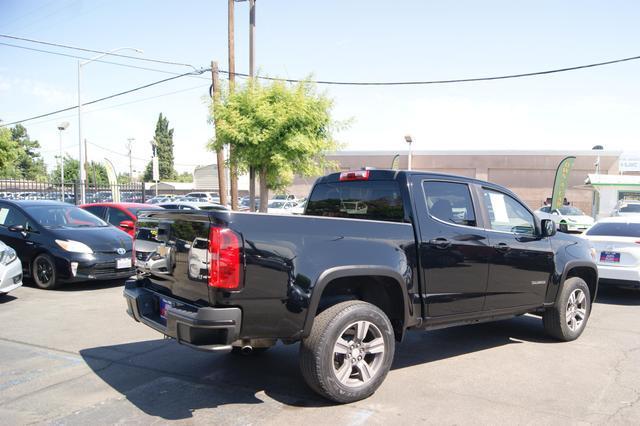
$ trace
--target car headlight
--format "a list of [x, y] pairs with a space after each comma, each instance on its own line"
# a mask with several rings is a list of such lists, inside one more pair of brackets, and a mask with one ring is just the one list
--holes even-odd
[[66, 251], [70, 252], [79, 253], [92, 254], [93, 250], [88, 246], [82, 242], [71, 240], [54, 240], [60, 247]]
[[15, 250], [10, 247], [6, 247], [3, 251], [0, 251], [0, 264], [7, 265], [16, 260], [17, 259], [17, 255]]

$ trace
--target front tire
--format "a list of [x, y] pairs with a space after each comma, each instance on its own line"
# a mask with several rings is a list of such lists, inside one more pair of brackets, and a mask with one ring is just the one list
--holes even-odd
[[44, 253], [37, 256], [32, 263], [32, 279], [38, 288], [50, 290], [58, 287], [57, 278], [57, 272], [53, 258], [49, 255]]
[[395, 345], [394, 333], [390, 321], [383, 311], [371, 304], [360, 301], [348, 301], [334, 305], [316, 316], [310, 335], [300, 345], [300, 368], [305, 381], [314, 391], [331, 400], [340, 403], [347, 403], [361, 400], [373, 394], [385, 379], [393, 360]]
[[576, 339], [581, 335], [585, 328], [590, 314], [591, 306], [591, 300], [589, 288], [584, 280], [578, 277], [571, 277], [565, 281], [560, 294], [555, 305], [544, 312], [543, 317], [543, 325], [548, 335], [562, 341], [571, 341]]

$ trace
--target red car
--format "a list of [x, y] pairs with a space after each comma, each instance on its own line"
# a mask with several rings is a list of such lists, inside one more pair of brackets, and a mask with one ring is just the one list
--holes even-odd
[[78, 207], [88, 211], [93, 214], [126, 232], [133, 237], [134, 227], [138, 211], [142, 210], [161, 209], [161, 207], [148, 204], [136, 203], [128, 203], [124, 202], [120, 203], [106, 202], [100, 203], [85, 204]]

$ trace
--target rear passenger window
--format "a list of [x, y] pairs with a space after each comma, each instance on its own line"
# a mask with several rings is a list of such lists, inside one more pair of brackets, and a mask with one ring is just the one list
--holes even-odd
[[423, 186], [428, 211], [431, 216], [448, 223], [469, 226], [476, 226], [477, 224], [471, 196], [468, 185], [462, 183], [429, 181], [424, 181]]

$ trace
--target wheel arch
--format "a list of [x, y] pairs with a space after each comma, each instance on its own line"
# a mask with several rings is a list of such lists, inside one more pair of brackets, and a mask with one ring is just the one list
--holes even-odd
[[316, 315], [329, 307], [346, 300], [362, 300], [376, 305], [387, 314], [392, 323], [397, 340], [401, 340], [409, 322], [410, 310], [409, 299], [406, 289], [405, 279], [400, 273], [389, 267], [365, 265], [352, 265], [332, 268], [325, 271], [320, 275], [313, 288], [312, 295], [304, 324], [303, 337], [309, 336]]
[[569, 261], [566, 265], [563, 273], [559, 290], [557, 294], [560, 294], [560, 290], [568, 278], [579, 277], [585, 281], [590, 291], [591, 302], [595, 301], [598, 289], [598, 275], [597, 268], [593, 263], [581, 261]]

